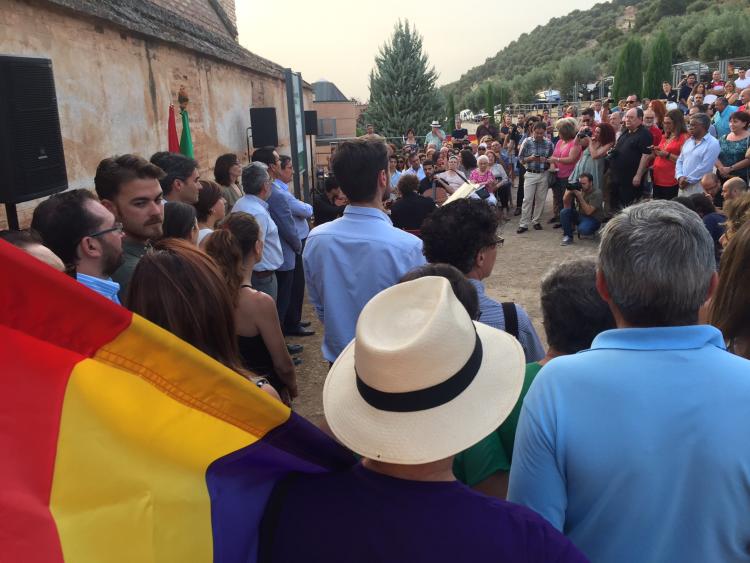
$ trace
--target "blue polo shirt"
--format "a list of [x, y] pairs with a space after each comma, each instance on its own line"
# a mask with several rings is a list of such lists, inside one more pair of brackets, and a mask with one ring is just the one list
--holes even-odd
[[726, 352], [721, 334], [714, 326], [691, 326], [608, 330], [596, 337], [590, 350], [550, 361], [536, 377], [524, 401], [515, 441], [508, 499], [530, 507], [563, 532], [593, 561], [600, 563], [727, 562], [750, 561], [750, 361]]

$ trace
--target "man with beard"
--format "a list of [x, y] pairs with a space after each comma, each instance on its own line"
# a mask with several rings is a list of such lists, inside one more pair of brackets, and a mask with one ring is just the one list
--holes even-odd
[[164, 176], [164, 172], [157, 166], [137, 155], [127, 154], [102, 160], [98, 166], [94, 180], [96, 192], [101, 202], [123, 226], [124, 238], [122, 243], [123, 253], [123, 263], [112, 275], [113, 280], [120, 284], [120, 299], [124, 296], [136, 265], [149, 247], [149, 241], [159, 239], [162, 235], [163, 211], [163, 195], [160, 181]]
[[114, 215], [103, 206], [89, 190], [79, 189], [54, 195], [35, 208], [31, 226], [41, 235], [44, 244], [62, 259], [68, 273], [76, 277], [79, 282], [107, 298], [119, 304], [118, 293], [120, 285], [111, 279], [111, 275], [115, 272], [122, 262], [123, 257], [122, 242], [123, 235], [121, 223], [117, 222]]

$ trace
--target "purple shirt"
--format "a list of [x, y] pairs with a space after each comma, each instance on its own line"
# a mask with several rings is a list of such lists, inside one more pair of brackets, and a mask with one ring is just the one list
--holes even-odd
[[457, 482], [422, 482], [398, 479], [373, 472], [359, 464], [345, 472], [295, 476], [279, 505], [269, 503], [267, 518], [279, 506], [278, 518], [275, 522], [269, 562], [326, 562], [389, 563], [395, 561], [435, 563], [443, 561], [552, 562], [588, 562], [571, 542], [536, 513], [524, 507], [482, 495]]

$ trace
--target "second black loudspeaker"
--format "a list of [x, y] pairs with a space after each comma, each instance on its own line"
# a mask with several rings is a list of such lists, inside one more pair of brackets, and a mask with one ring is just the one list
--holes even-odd
[[276, 116], [276, 110], [273, 106], [266, 108], [250, 108], [250, 115], [252, 131], [253, 147], [274, 147], [278, 146], [278, 140]]
[[308, 110], [304, 112], [305, 116], [305, 135], [318, 135], [318, 130], [317, 111], [313, 110]]

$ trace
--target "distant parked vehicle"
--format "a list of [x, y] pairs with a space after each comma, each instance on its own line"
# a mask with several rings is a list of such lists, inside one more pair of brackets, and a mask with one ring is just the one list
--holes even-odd
[[474, 115], [474, 121], [478, 123], [479, 122], [481, 122], [484, 118], [489, 116], [486, 112], [482, 111]]
[[459, 114], [460, 119], [463, 121], [472, 121], [474, 120], [474, 116], [473, 112], [469, 109], [463, 109]]
[[537, 92], [535, 102], [538, 104], [558, 104], [561, 100], [561, 96], [560, 91], [551, 89]]
[[[592, 83], [582, 85], [582, 90], [578, 97], [584, 100], [590, 101], [601, 98], [606, 99], [610, 97], [614, 81], [614, 76], [606, 76], [599, 81]], [[602, 93], [602, 88], [603, 90], [603, 96]]]

